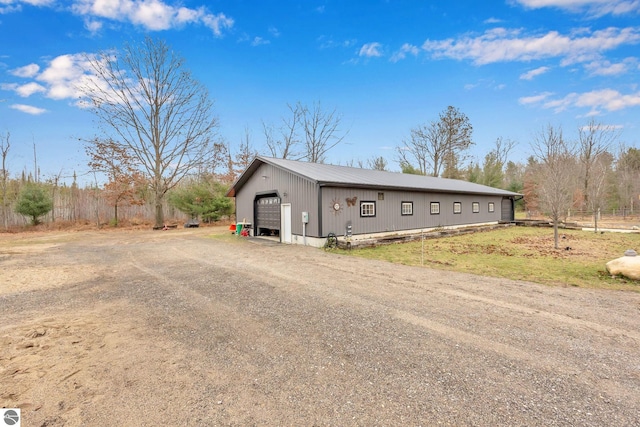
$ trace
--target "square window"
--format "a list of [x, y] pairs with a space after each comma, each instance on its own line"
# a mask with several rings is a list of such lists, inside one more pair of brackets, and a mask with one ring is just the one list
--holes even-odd
[[360, 213], [361, 217], [371, 217], [375, 216], [375, 202], [370, 202], [362, 201], [360, 205]]
[[462, 203], [460, 202], [454, 202], [453, 207], [453, 213], [456, 214], [461, 214], [462, 210]]
[[404, 215], [412, 215], [413, 213], [413, 202], [402, 202], [401, 209], [401, 214]]
[[473, 202], [472, 205], [472, 212], [475, 213], [479, 213], [480, 211], [480, 206], [478, 202]]
[[489, 202], [488, 207], [488, 212], [493, 213], [495, 211], [495, 207], [494, 202]]
[[378, 195], [378, 200], [380, 201], [384, 200], [384, 194], [383, 192], [379, 192]]
[[430, 207], [430, 213], [433, 215], [438, 215], [440, 212], [440, 203], [438, 202], [431, 202]]

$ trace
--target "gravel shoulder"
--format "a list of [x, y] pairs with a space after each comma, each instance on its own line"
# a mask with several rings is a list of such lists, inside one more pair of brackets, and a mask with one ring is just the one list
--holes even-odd
[[445, 425], [634, 426], [640, 424], [640, 293], [539, 286], [535, 284], [399, 265], [338, 255], [311, 248], [244, 239], [233, 241], [211, 238], [214, 228], [182, 230], [57, 233], [0, 235], [0, 407], [21, 407], [24, 426], [180, 425], [293, 425], [416, 426]]

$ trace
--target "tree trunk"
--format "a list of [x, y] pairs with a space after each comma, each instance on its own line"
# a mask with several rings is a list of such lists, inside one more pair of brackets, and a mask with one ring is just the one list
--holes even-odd
[[553, 221], [554, 241], [555, 249], [559, 249], [559, 242], [558, 223], [558, 218], [554, 218]]
[[156, 194], [155, 209], [155, 227], [163, 227], [164, 225], [164, 216], [162, 204], [162, 199], [157, 195]]

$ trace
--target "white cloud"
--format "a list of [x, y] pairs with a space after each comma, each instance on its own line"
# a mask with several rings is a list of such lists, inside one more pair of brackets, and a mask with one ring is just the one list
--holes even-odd
[[22, 0], [22, 3], [25, 3], [34, 6], [46, 6], [51, 5], [56, 2], [54, 1], [56, 0]]
[[523, 80], [532, 80], [532, 79], [549, 71], [550, 69], [549, 67], [543, 66], [529, 71], [520, 75], [520, 79]]
[[203, 7], [195, 9], [174, 6], [166, 3], [161, 0], [74, 0], [71, 8], [73, 12], [86, 18], [88, 22], [93, 22], [92, 28], [96, 27], [96, 19], [106, 19], [132, 23], [153, 31], [165, 30], [187, 24], [201, 24], [212, 30], [216, 36], [221, 36], [224, 29], [233, 27], [234, 20], [221, 13], [212, 14]]
[[382, 54], [381, 50], [382, 46], [381, 44], [377, 42], [372, 42], [374, 43], [367, 43], [362, 46], [359, 52], [359, 56], [372, 57], [378, 57], [382, 56]]
[[625, 125], [614, 125], [598, 124], [592, 125], [594, 124], [588, 124], [579, 127], [579, 130], [583, 131], [587, 131], [591, 129], [600, 131], [605, 132], [614, 132], [617, 130], [623, 129]]
[[0, 4], [5, 5], [10, 5], [19, 6], [22, 4], [26, 4], [32, 6], [46, 6], [51, 5], [56, 1], [54, 0], [0, 0]]
[[526, 97], [522, 97], [518, 100], [520, 104], [525, 105], [534, 104], [539, 103], [545, 100], [552, 95], [554, 94], [550, 92], [543, 92], [542, 94]]
[[28, 97], [35, 93], [41, 92], [45, 92], [46, 88], [39, 84], [34, 82], [32, 82], [16, 87], [15, 91], [19, 96], [24, 97]]
[[[127, 22], [143, 27], [148, 30], [157, 31], [179, 27], [186, 24], [200, 24], [210, 29], [217, 36], [221, 36], [223, 31], [233, 26], [234, 20], [221, 13], [210, 13], [204, 6], [196, 9], [172, 5], [160, 0], [72, 0], [66, 3], [72, 12], [83, 17], [85, 21], [85, 26], [92, 34], [103, 27], [99, 20], [113, 20], [121, 22]], [[57, 0], [0, 0], [0, 13], [8, 13], [20, 11], [23, 4], [35, 6], [54, 6]]]
[[537, 103], [546, 109], [552, 109], [556, 112], [561, 112], [571, 108], [589, 108], [588, 116], [600, 115], [600, 111], [605, 110], [610, 112], [640, 106], [640, 92], [625, 94], [613, 89], [603, 89], [580, 93], [573, 92], [561, 98], [555, 99], [550, 99], [551, 93], [546, 93], [530, 97], [524, 97], [519, 99], [520, 104], [524, 105]]
[[76, 99], [80, 98], [81, 94], [78, 90], [77, 87], [84, 77], [90, 68], [84, 55], [82, 54], [65, 54], [57, 57], [50, 61], [49, 65], [41, 74], [37, 76], [37, 80], [44, 83], [47, 87], [46, 96], [50, 98], [59, 100], [69, 98]]
[[323, 35], [316, 38], [319, 43], [319, 48], [322, 49], [345, 48], [350, 48], [354, 46], [358, 41], [354, 39], [349, 39], [341, 41], [336, 41]]
[[489, 18], [482, 22], [485, 24], [495, 24], [503, 22], [502, 20], [494, 17], [490, 17], [492, 18]]
[[254, 46], [258, 46], [263, 45], [270, 44], [270, 40], [266, 40], [261, 37], [256, 37], [252, 40], [251, 45]]
[[232, 27], [234, 23], [233, 19], [228, 17], [221, 13], [217, 14], [218, 15], [206, 14], [201, 18], [201, 22], [206, 26], [213, 31], [216, 36], [222, 36], [222, 29], [227, 29]]
[[624, 61], [616, 63], [612, 63], [608, 60], [594, 61], [585, 65], [585, 69], [592, 75], [603, 76], [613, 76], [627, 73], [637, 62], [637, 58], [626, 58]]
[[271, 26], [268, 30], [271, 35], [276, 38], [280, 36], [280, 32], [276, 27]]
[[11, 74], [18, 77], [26, 78], [30, 78], [36, 75], [40, 69], [40, 67], [36, 64], [28, 64], [30, 65], [23, 66], [10, 71]]
[[597, 17], [609, 14], [614, 15], [622, 15], [640, 12], [640, 0], [514, 0], [518, 3], [528, 8], [535, 9], [550, 7], [561, 9], [576, 13], [585, 13]]
[[481, 65], [499, 62], [518, 61], [528, 61], [538, 59], [558, 57], [562, 58], [561, 65], [565, 66], [575, 63], [598, 59], [603, 52], [614, 49], [623, 45], [636, 44], [640, 42], [640, 28], [629, 27], [620, 29], [611, 27], [603, 30], [593, 31], [586, 29], [580, 29], [568, 35], [563, 35], [555, 31], [537, 35], [522, 35], [520, 30], [500, 28], [491, 29], [478, 36], [465, 36], [458, 39], [449, 39], [436, 41], [430, 40], [425, 41], [422, 47], [425, 51], [430, 52], [434, 58], [449, 58], [461, 60], [472, 60], [476, 65]]
[[397, 62], [402, 59], [406, 58], [407, 54], [410, 54], [416, 57], [419, 53], [419, 47], [406, 43], [402, 45], [401, 49], [393, 54], [390, 60], [393, 62]]
[[103, 23], [101, 21], [92, 19], [85, 19], [84, 24], [85, 29], [87, 29], [90, 33], [95, 34], [99, 32], [103, 27]]
[[25, 4], [31, 6], [48, 6], [54, 4], [55, 0], [0, 0], [0, 14], [5, 14], [18, 12], [22, 10], [22, 5]]
[[9, 107], [11, 108], [28, 114], [35, 115], [39, 115], [44, 113], [48, 111], [47, 110], [40, 108], [28, 105], [22, 104], [14, 104]]
[[[13, 91], [21, 96], [26, 97], [36, 93], [42, 93], [44, 97], [56, 100], [71, 100], [74, 105], [81, 108], [86, 108], [90, 106], [80, 88], [90, 84], [101, 89], [108, 94], [112, 92], [106, 83], [95, 76], [90, 60], [105, 60], [90, 54], [78, 53], [80, 54], [65, 54], [54, 58], [34, 77], [34, 81], [21, 85], [13, 83], [9, 84], [0, 84], [0, 89]], [[115, 97], [113, 102], [119, 102]]]
[[13, 83], [0, 83], [0, 89], [2, 90], [11, 91], [15, 91], [15, 90], [18, 86], [17, 84]]
[[603, 89], [580, 94], [575, 97], [575, 106], [580, 107], [590, 107], [593, 109], [598, 109], [602, 108], [609, 111], [616, 111], [630, 107], [640, 106], [640, 92], [625, 95], [613, 89]]

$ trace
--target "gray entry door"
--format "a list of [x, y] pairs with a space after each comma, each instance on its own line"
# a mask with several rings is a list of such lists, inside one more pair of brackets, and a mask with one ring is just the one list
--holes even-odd
[[508, 222], [510, 222], [514, 220], [514, 209], [513, 200], [509, 198], [504, 198], [502, 199], [501, 210], [501, 221]]

